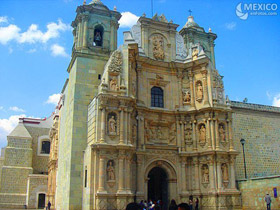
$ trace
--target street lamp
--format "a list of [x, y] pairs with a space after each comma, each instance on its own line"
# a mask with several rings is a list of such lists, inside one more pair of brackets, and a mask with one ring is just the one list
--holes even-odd
[[240, 142], [242, 144], [243, 150], [243, 155], [244, 165], [245, 175], [245, 179], [247, 179], [247, 175], [246, 166], [246, 162], [244, 148], [245, 140], [243, 139], [241, 139]]

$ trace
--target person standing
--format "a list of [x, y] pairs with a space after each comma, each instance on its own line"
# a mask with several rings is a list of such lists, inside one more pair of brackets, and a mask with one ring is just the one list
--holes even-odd
[[51, 208], [51, 202], [49, 200], [47, 206], [48, 210], [52, 209]]
[[267, 210], [271, 210], [271, 196], [267, 193], [265, 197], [265, 201], [267, 205]]
[[195, 210], [198, 210], [199, 208], [199, 200], [200, 199], [196, 198], [195, 205]]
[[169, 210], [177, 210], [177, 205], [175, 200], [173, 199], [172, 198], [170, 205], [169, 206]]

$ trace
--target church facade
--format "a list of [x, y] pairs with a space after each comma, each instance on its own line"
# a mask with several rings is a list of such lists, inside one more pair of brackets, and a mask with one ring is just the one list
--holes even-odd
[[[179, 25], [167, 20], [164, 15], [156, 15], [148, 19], [144, 13], [130, 31], [124, 32], [124, 43], [118, 48], [117, 39], [118, 22], [122, 15], [115, 8], [111, 10], [98, 0], [78, 6], [76, 17], [72, 24], [74, 40], [71, 60], [67, 70], [69, 75], [61, 91], [61, 98], [52, 116], [47, 119], [37, 119], [23, 118], [15, 129], [8, 137], [8, 146], [1, 152], [0, 163], [0, 208], [40, 208], [50, 202], [55, 210], [124, 210], [129, 202], [153, 199], [163, 201], [163, 209], [167, 209], [172, 198], [178, 203], [198, 199], [201, 210], [236, 209], [265, 209], [263, 198], [266, 193], [272, 194], [272, 208], [280, 208], [280, 203], [276, 192], [280, 190], [280, 143], [280, 108], [232, 101], [225, 97], [223, 79], [216, 68], [214, 42], [217, 37], [211, 30], [207, 32], [195, 22], [193, 17], [189, 16], [181, 30], [178, 30]], [[247, 164], [246, 178], [243, 162], [242, 147], [239, 140], [246, 139], [245, 149]]]
[[163, 200], [165, 210], [171, 199], [183, 202], [189, 202], [190, 198], [200, 198], [202, 209], [231, 209], [240, 207], [240, 192], [236, 189], [234, 161], [238, 153], [233, 146], [232, 121], [232, 111], [225, 97], [222, 78], [215, 68], [214, 41], [217, 36], [211, 32], [207, 32], [194, 21], [191, 15], [186, 24], [178, 33], [177, 26], [163, 16], [155, 15], [152, 19], [142, 16], [129, 32], [124, 32], [124, 44], [117, 49], [116, 36], [120, 14], [115, 10], [110, 10], [100, 1], [93, 1], [92, 3], [78, 7], [76, 19], [72, 24], [74, 31], [74, 43], [72, 59], [68, 68], [69, 78], [63, 92], [63, 104], [60, 111], [60, 123], [64, 128], [60, 128], [59, 141], [59, 148], [63, 148], [64, 152], [59, 152], [57, 177], [56, 202], [57, 209], [125, 209], [126, 204], [135, 200]]

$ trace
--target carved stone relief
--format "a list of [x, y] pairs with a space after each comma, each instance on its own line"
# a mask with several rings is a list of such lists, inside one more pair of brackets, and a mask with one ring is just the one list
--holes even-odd
[[145, 123], [145, 138], [148, 143], [157, 144], [176, 144], [176, 127], [175, 123], [165, 123], [167, 122], [159, 123], [150, 120], [146, 120]]
[[222, 178], [224, 187], [227, 187], [229, 182], [229, 180], [228, 167], [226, 163], [223, 163], [221, 166], [222, 174]]
[[185, 137], [185, 141], [186, 145], [192, 145], [193, 144], [192, 135], [192, 129], [190, 125], [191, 124], [189, 124], [185, 126], [185, 133], [184, 131]]
[[107, 169], [106, 167], [107, 177], [107, 184], [110, 186], [108, 187], [113, 187], [115, 184], [116, 177], [115, 176], [115, 165], [113, 160], [109, 160], [107, 163]]
[[203, 164], [201, 169], [202, 175], [202, 183], [204, 184], [208, 184], [209, 182], [209, 168], [207, 164]]
[[164, 40], [162, 36], [158, 35], [154, 36], [153, 36], [152, 40], [153, 48], [153, 54], [154, 58], [160, 60], [164, 60], [165, 56], [164, 49]]
[[118, 91], [119, 89], [117, 77], [112, 77], [110, 80], [110, 90], [114, 91]]
[[224, 126], [225, 128], [224, 124], [220, 123], [222, 124], [219, 124], [219, 130], [218, 128], [220, 142], [226, 142], [226, 134], [225, 130]]
[[122, 53], [120, 51], [116, 50], [117, 51], [114, 51], [111, 57], [111, 61], [110, 59], [108, 68], [109, 72], [115, 72], [120, 73], [122, 70], [122, 64], [123, 62], [122, 57]]
[[183, 105], [189, 105], [191, 102], [191, 95], [190, 90], [186, 90], [184, 91], [183, 92]]
[[202, 102], [203, 98], [203, 89], [202, 82], [201, 81], [197, 81], [196, 84], [196, 101], [201, 102]]
[[203, 146], [206, 144], [206, 129], [205, 124], [202, 123], [198, 125], [200, 126], [198, 127], [199, 131], [199, 143], [202, 147]]
[[108, 134], [111, 135], [117, 135], [117, 117], [116, 113], [112, 112], [108, 114], [108, 121], [107, 126], [108, 124], [107, 128], [108, 126]]
[[198, 58], [199, 51], [198, 47], [193, 47], [192, 50], [192, 59], [195, 60]]

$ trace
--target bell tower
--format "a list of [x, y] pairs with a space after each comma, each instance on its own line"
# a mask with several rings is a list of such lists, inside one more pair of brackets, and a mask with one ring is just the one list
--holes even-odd
[[[61, 114], [60, 118], [61, 124], [59, 135], [60, 141], [59, 146], [58, 161], [57, 182], [60, 183], [57, 187], [56, 200], [57, 209], [81, 210], [86, 208], [82, 207], [83, 199], [84, 180], [82, 179], [84, 173], [83, 166], [84, 152], [87, 146], [87, 132], [88, 106], [98, 92], [98, 86], [101, 80], [105, 65], [109, 59], [110, 54], [117, 49], [117, 32], [121, 15], [116, 9], [111, 10], [99, 0], [93, 0], [91, 3], [78, 6], [76, 18], [72, 23], [74, 40], [72, 51], [72, 57], [67, 70], [69, 74], [69, 79], [67, 79], [62, 91], [63, 97], [62, 96], [63, 104], [60, 112]], [[92, 202], [88, 199], [86, 203]]]
[[93, 0], [92, 2], [87, 5], [84, 1], [84, 5], [78, 7], [76, 11], [77, 13], [75, 20], [72, 23], [74, 40], [74, 44], [73, 51], [78, 52], [93, 54], [99, 53], [107, 54], [117, 49], [117, 31], [119, 26], [118, 21], [122, 15], [116, 11], [116, 8], [112, 11], [99, 0]]

